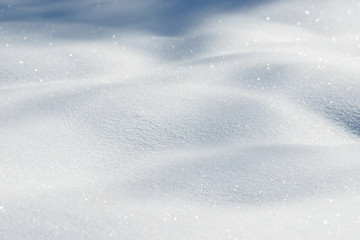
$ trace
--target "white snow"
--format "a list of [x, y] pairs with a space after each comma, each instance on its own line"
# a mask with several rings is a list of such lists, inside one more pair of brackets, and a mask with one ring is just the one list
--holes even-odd
[[[59, 1], [52, 5], [42, 1], [15, 0], [12, 4], [1, 4], [0, 47], [0, 240], [45, 239], [273, 239], [360, 239], [360, 26], [360, 2], [356, 0], [282, 1], [260, 1], [249, 6], [215, 11], [221, 4], [206, 8], [198, 7], [191, 15], [177, 16], [168, 24], [162, 17], [181, 7], [181, 0], [170, 4], [160, 0], [112, 1]], [[54, 20], [45, 14], [54, 14]]]

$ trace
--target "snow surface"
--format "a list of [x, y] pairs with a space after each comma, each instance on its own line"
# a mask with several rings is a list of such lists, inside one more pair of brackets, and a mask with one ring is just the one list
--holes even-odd
[[355, 239], [360, 239], [360, 26], [360, 0], [216, 1], [167, 1], [163, 0], [75, 1], [13, 0], [9, 3], [0, 3], [0, 240], [48, 239]]

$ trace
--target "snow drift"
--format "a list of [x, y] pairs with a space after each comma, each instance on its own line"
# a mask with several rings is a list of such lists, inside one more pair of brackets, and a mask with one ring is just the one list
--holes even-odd
[[207, 6], [200, 2], [176, 1], [171, 4], [161, 1], [60, 1], [52, 5], [42, 1], [19, 1], [1, 5], [0, 120], [0, 239], [273, 239], [359, 239], [360, 235], [360, 150], [359, 140], [360, 134], [360, 30], [358, 25], [360, 5], [359, 1], [259, 1], [255, 3], [226, 1], [222, 4], [211, 0]]

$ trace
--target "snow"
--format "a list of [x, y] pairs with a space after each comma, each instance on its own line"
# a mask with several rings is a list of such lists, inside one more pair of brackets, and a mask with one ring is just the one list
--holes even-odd
[[360, 81], [360, 28], [355, 23], [360, 20], [360, 4], [357, 0], [281, 1], [178, 1], [146, 0], [125, 1], [57, 1], [53, 4], [43, 1], [16, 0], [9, 4], [0, 4], [0, 142], [0, 239], [48, 239], [360, 239]]

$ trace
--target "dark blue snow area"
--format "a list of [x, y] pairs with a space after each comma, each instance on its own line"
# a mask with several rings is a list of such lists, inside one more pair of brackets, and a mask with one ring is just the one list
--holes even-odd
[[176, 35], [185, 31], [195, 24], [201, 19], [211, 14], [222, 12], [228, 12], [236, 10], [245, 10], [274, 0], [247, 0], [243, 1], [235, 0], [176, 0], [172, 1], [158, 0], [136, 0], [132, 1], [128, 0], [109, 1], [91, 0], [77, 0], [73, 1], [67, 0], [50, 1], [46, 0], [18, 0], [0, 4], [0, 22], [21, 22], [26, 21], [52, 23], [67, 23], [71, 24], [75, 23], [95, 25], [101, 27], [115, 27], [127, 29], [147, 31], [163, 35]]

